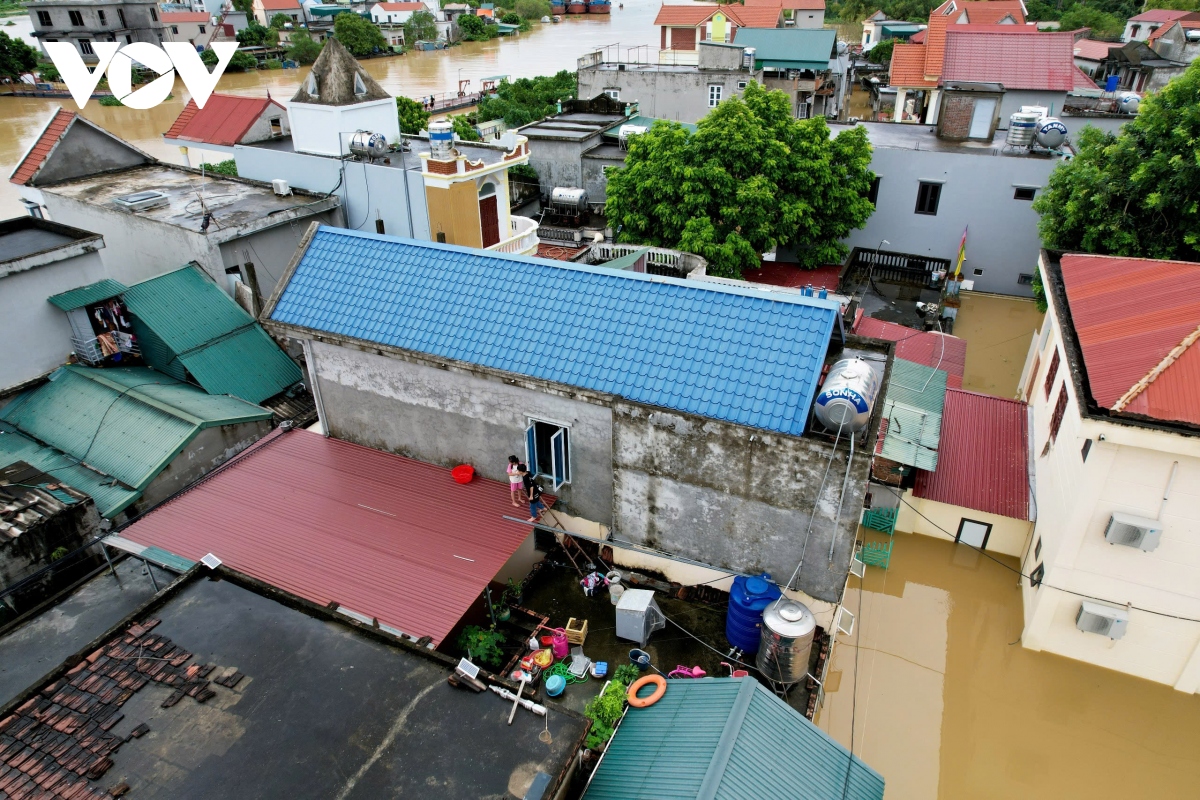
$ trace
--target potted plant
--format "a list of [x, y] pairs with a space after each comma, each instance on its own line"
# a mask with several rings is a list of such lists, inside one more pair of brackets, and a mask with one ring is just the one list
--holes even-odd
[[504, 591], [502, 597], [502, 603], [509, 605], [515, 605], [519, 606], [523, 604], [523, 592], [526, 585], [526, 580], [515, 581], [510, 577], [507, 582], [507, 587]]
[[[585, 706], [584, 714], [593, 722], [584, 743], [586, 748], [599, 754], [604, 751], [616, 728], [624, 712], [626, 701], [627, 684], [621, 680], [622, 675], [619, 668], [617, 673], [604, 689]], [[635, 667], [633, 677], [637, 675]], [[626, 671], [625, 676], [630, 676]]]

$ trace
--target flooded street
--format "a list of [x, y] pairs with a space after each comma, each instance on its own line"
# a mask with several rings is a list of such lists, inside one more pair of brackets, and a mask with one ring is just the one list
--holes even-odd
[[[652, 24], [661, 4], [655, 0], [630, 0], [621, 8], [614, 2], [611, 14], [568, 17], [558, 24], [536, 24], [530, 32], [483, 42], [469, 42], [443, 51], [411, 52], [405, 56], [364, 60], [363, 65], [390, 93], [414, 97], [456, 90], [459, 80], [472, 80], [471, 89], [477, 89], [482, 78], [505, 74], [514, 79], [576, 69], [577, 59], [589, 51], [613, 45], [622, 47], [657, 46], [659, 31]], [[71, 98], [54, 99], [0, 97], [0, 162], [5, 172], [0, 191], [0, 219], [25, 213], [7, 176], [57, 105], [73, 109]], [[148, 111], [100, 106], [96, 100], [89, 102], [82, 115], [166, 162], [184, 163], [178, 149], [163, 142], [162, 135], [179, 114], [188, 97], [181, 81], [177, 81], [173, 98]], [[218, 92], [258, 96], [267, 91], [286, 104], [308, 71], [303, 69], [228, 73], [219, 80]]]
[[989, 294], [962, 293], [960, 312], [954, 326], [954, 334], [968, 342], [963, 389], [1008, 398], [1016, 398], [1020, 377], [1033, 335], [1041, 327], [1043, 314], [1038, 312], [1033, 300]]
[[1045, 653], [1026, 651], [1018, 641], [1022, 628], [1020, 593], [1013, 572], [966, 548], [924, 536], [897, 534], [889, 570], [869, 567], [860, 597], [857, 578], [851, 578], [845, 604], [859, 615], [854, 637], [841, 635], [831, 667], [826, 705], [816, 721], [845, 745], [854, 719], [854, 751], [886, 778], [886, 800], [1041, 800], [1130, 800], [1134, 798], [1194, 798], [1200, 778], [1200, 697], [1179, 693], [1171, 688]]

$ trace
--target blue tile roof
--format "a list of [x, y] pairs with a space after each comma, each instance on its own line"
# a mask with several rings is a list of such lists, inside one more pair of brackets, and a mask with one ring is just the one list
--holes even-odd
[[829, 301], [638, 274], [324, 227], [314, 236], [270, 314], [271, 320], [620, 396], [628, 400], [792, 435], [803, 433], [839, 308]]

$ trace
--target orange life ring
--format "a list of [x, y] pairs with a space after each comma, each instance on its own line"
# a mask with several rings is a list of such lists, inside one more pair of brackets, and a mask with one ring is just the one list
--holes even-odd
[[[636, 708], [644, 708], [652, 705], [662, 698], [667, 688], [667, 681], [660, 675], [654, 674], [640, 678], [631, 684], [627, 692], [627, 701], [630, 706]], [[647, 697], [639, 697], [638, 692], [641, 688], [650, 684], [655, 685], [655, 691]]]

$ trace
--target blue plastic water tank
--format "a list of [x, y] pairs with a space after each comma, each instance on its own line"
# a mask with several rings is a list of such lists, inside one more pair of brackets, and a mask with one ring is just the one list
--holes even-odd
[[760, 576], [754, 577], [739, 576], [735, 578], [731, 587], [726, 626], [727, 639], [732, 646], [741, 649], [749, 655], [758, 651], [761, 634], [760, 627], [762, 620], [763, 610], [772, 602], [781, 596], [781, 591], [777, 585], [772, 582], [769, 573], [764, 573]]

